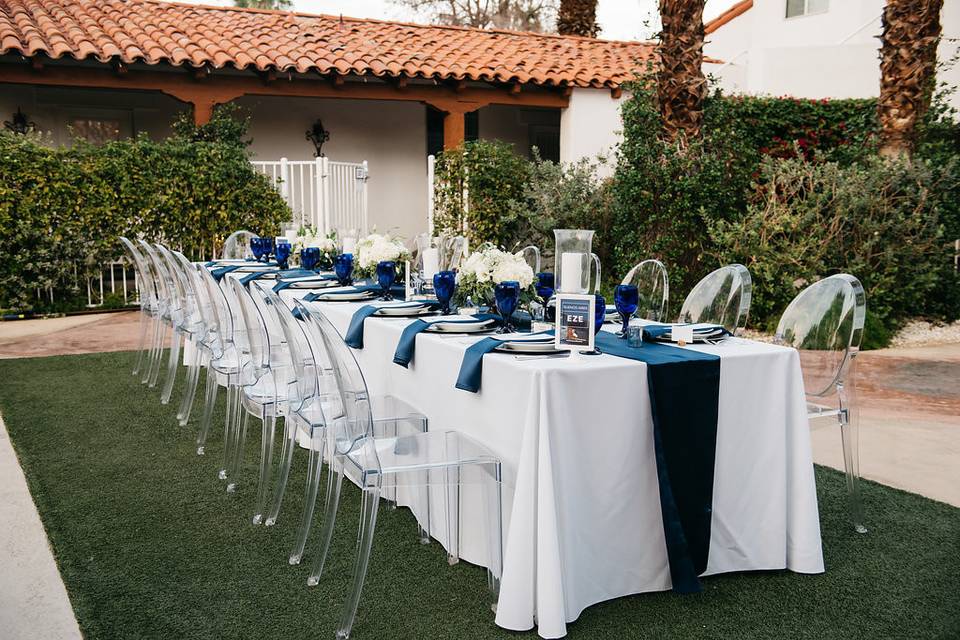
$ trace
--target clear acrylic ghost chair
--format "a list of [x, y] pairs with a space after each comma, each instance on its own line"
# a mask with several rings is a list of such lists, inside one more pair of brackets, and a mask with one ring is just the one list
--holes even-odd
[[215, 280], [208, 269], [201, 265], [197, 270], [206, 288], [212, 314], [208, 324], [207, 343], [211, 352], [206, 383], [206, 394], [203, 415], [197, 441], [197, 455], [204, 455], [219, 386], [224, 386], [227, 391], [224, 431], [224, 452], [222, 464], [217, 476], [222, 480], [228, 480], [228, 468], [232, 466], [233, 458], [232, 440], [236, 432], [235, 423], [239, 416], [240, 388], [240, 376], [244, 361], [243, 352], [239, 345], [246, 344], [246, 332], [237, 325], [224, 289]]
[[196, 330], [187, 332], [193, 348], [188, 367], [187, 382], [186, 387], [177, 416], [179, 426], [185, 426], [189, 421], [198, 385], [201, 366], [208, 365], [212, 355], [211, 340], [216, 339], [217, 321], [206, 287], [197, 269], [197, 265], [191, 262], [179, 251], [170, 251], [171, 255], [177, 266], [184, 288], [188, 290], [193, 302], [193, 313], [195, 314]]
[[[130, 261], [134, 266], [139, 297], [140, 317], [140, 322], [137, 360], [132, 371], [132, 375], [137, 376], [144, 365], [144, 360], [149, 352], [148, 335], [155, 322], [158, 322], [161, 314], [159, 306], [160, 302], [156, 294], [153, 274], [143, 255], [130, 240], [120, 235], [119, 239], [123, 245]], [[149, 367], [149, 357], [146, 363]]]
[[242, 259], [253, 258], [253, 254], [250, 246], [250, 240], [259, 236], [251, 231], [241, 230], [232, 233], [225, 241], [221, 254], [221, 258], [226, 260], [233, 259]]
[[[312, 523], [322, 471], [326, 439], [324, 429], [326, 425], [325, 414], [330, 412], [328, 404], [340, 402], [332, 367], [321, 341], [310, 341], [303, 322], [297, 320], [276, 294], [267, 288], [262, 288], [263, 293], [270, 301], [270, 306], [283, 330], [290, 353], [295, 380], [289, 385], [286, 440], [281, 454], [281, 466], [271, 511], [265, 522], [268, 526], [275, 523], [280, 507], [298, 433], [303, 433], [309, 446], [309, 456], [304, 507], [296, 540], [289, 558], [290, 564], [300, 564]], [[396, 437], [401, 432], [426, 432], [428, 427], [427, 418], [410, 405], [392, 396], [371, 396], [374, 432], [377, 437]], [[335, 479], [332, 466], [328, 464], [328, 477], [324, 513], [328, 511]], [[391, 505], [395, 508], [398, 498], [395, 486], [390, 486], [393, 492]], [[429, 543], [429, 534], [422, 528], [420, 534], [421, 542]], [[421, 502], [429, 511], [429, 499], [425, 494], [421, 496]]]
[[[459, 560], [461, 527], [459, 518], [465, 512], [472, 516], [484, 514], [481, 521], [468, 528], [470, 532], [487, 533], [486, 556], [478, 561], [488, 567], [488, 583], [495, 595], [498, 590], [502, 557], [501, 462], [482, 445], [460, 433], [451, 431], [403, 432], [394, 438], [375, 438], [370, 397], [361, 371], [353, 355], [329, 320], [318, 311], [313, 313], [298, 301], [297, 306], [310, 331], [320, 338], [330, 358], [340, 400], [326, 416], [328, 449], [339, 480], [346, 476], [359, 487], [363, 495], [352, 584], [348, 591], [336, 637], [343, 640], [350, 636], [369, 562], [383, 480], [391, 476], [399, 486], [441, 486], [445, 496], [443, 511], [445, 526], [437, 533], [443, 537], [451, 564]], [[308, 580], [310, 586], [318, 583], [326, 557], [329, 537], [324, 535], [322, 550]], [[334, 488], [335, 494], [324, 520], [325, 531], [334, 527], [339, 483]], [[478, 509], [460, 510], [462, 493], [476, 499], [479, 492], [482, 506]]]
[[851, 515], [857, 533], [866, 533], [859, 487], [859, 464], [858, 443], [859, 409], [857, 401], [853, 367], [862, 339], [866, 308], [864, 289], [858, 279], [848, 274], [838, 274], [819, 281], [807, 287], [793, 300], [781, 316], [775, 336], [776, 343], [796, 348], [799, 352], [805, 390], [808, 397], [808, 418], [830, 418], [839, 422]]
[[461, 262], [466, 254], [468, 245], [467, 238], [461, 235], [455, 236], [447, 234], [442, 234], [437, 240], [440, 256], [440, 270], [455, 270], [459, 268]]
[[[161, 320], [155, 332], [152, 350], [151, 367], [148, 373], [146, 382], [150, 388], [156, 387], [159, 377], [160, 363], [168, 326], [173, 327], [179, 320], [179, 316], [182, 311], [172, 279], [164, 261], [153, 246], [142, 240], [138, 240], [139, 244], [154, 273], [155, 283], [162, 300], [161, 307]], [[171, 342], [171, 350], [177, 337], [174, 332], [174, 338]]]
[[244, 366], [241, 375], [240, 405], [243, 411], [242, 424], [238, 437], [234, 437], [231, 445], [234, 449], [234, 462], [228, 473], [233, 475], [227, 487], [228, 492], [234, 492], [238, 486], [246, 432], [250, 414], [259, 418], [262, 424], [260, 466], [255, 511], [252, 520], [254, 524], [261, 524], [267, 511], [273, 464], [273, 453], [277, 419], [287, 415], [289, 386], [293, 378], [292, 364], [287, 346], [272, 339], [265, 319], [251, 292], [237, 278], [230, 278], [229, 283], [238, 302], [241, 317], [246, 329], [249, 358], [244, 358]]
[[[161, 395], [161, 404], [169, 404], [177, 372], [180, 363], [181, 345], [189, 341], [195, 344], [200, 342], [206, 329], [192, 284], [183, 272], [178, 261], [169, 249], [158, 242], [155, 246], [159, 259], [163, 261], [170, 278], [171, 289], [175, 292], [175, 298], [179, 312], [173, 318], [170, 356], [164, 385]], [[186, 394], [189, 394], [189, 380]], [[193, 371], [188, 371], [189, 378]]]
[[531, 268], [534, 274], [541, 272], [541, 254], [539, 248], [534, 245], [527, 245], [515, 253], [523, 258]]
[[152, 378], [156, 384], [155, 370], [158, 374], [159, 361], [166, 324], [168, 320], [170, 300], [164, 279], [160, 276], [154, 263], [154, 258], [148, 250], [148, 245], [142, 240], [138, 239], [133, 244], [142, 258], [145, 272], [151, 284], [154, 300], [153, 322], [148, 335], [146, 361], [140, 369], [140, 382], [149, 385]]
[[698, 282], [685, 299], [681, 309], [678, 321], [684, 323], [711, 323], [721, 325], [733, 334], [746, 325], [752, 294], [752, 279], [747, 268], [739, 264], [730, 264], [715, 270]]
[[621, 284], [632, 284], [638, 287], [640, 303], [634, 317], [656, 322], [662, 322], [666, 320], [669, 295], [669, 282], [666, 268], [660, 261], [653, 259], [646, 259], [635, 265], [622, 280]]

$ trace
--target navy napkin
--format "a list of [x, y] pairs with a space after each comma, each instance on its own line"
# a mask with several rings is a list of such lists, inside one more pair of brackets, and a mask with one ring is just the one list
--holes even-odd
[[214, 279], [219, 282], [225, 275], [240, 268], [245, 265], [234, 264], [236, 265], [229, 265], [215, 268], [211, 270], [211, 274]]
[[[630, 347], [625, 340], [603, 330], [596, 337], [596, 345], [603, 353], [645, 362], [647, 366], [648, 384], [654, 428], [654, 440], [661, 508], [673, 588], [677, 593], [693, 593], [703, 591], [697, 576], [706, 570], [710, 541], [720, 379], [720, 357], [657, 342], [645, 342], [642, 347]], [[650, 327], [650, 336], [663, 333], [661, 325]]]
[[468, 320], [464, 319], [458, 320], [442, 320], [426, 321], [419, 319], [409, 324], [402, 333], [395, 351], [393, 362], [401, 366], [407, 367], [413, 358], [416, 346], [416, 337], [435, 323], [454, 324], [467, 324], [474, 323], [479, 320], [496, 319], [497, 316], [490, 314], [477, 314]]
[[[273, 288], [274, 292], [278, 292], [304, 281], [300, 280], [291, 280], [283, 278], [296, 278], [305, 277], [313, 275], [319, 275], [316, 272], [304, 270], [295, 270], [299, 273], [292, 273], [292, 269], [286, 276], [282, 275], [278, 277], [278, 281]], [[328, 281], [337, 279], [335, 275], [329, 274], [324, 274], [315, 279], [318, 282]]]
[[365, 305], [354, 313], [345, 336], [345, 340], [346, 344], [355, 349], [362, 349], [364, 345], [363, 343], [364, 323], [365, 319], [377, 311], [380, 307], [373, 305]]
[[[468, 347], [464, 354], [455, 388], [474, 393], [478, 392], [481, 385], [483, 356], [495, 349], [504, 342], [503, 338], [487, 337]], [[553, 329], [528, 335], [553, 335]]]
[[[381, 292], [382, 288], [377, 285], [360, 285], [349, 288], [327, 291], [311, 292], [304, 296], [303, 300], [307, 302], [317, 301], [320, 296], [331, 294], [354, 292], [358, 293], [368, 291]], [[402, 286], [395, 286], [391, 288], [391, 293], [396, 300], [405, 300], [405, 288]]]

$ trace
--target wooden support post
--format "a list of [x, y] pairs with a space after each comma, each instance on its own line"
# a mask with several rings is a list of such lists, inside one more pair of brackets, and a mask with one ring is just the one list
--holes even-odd
[[207, 124], [210, 120], [212, 116], [215, 104], [211, 101], [200, 100], [192, 103], [193, 107], [194, 122], [196, 126], [201, 126]]
[[445, 114], [443, 123], [444, 141], [444, 150], [454, 149], [459, 146], [464, 142], [465, 136], [465, 113], [460, 111], [450, 111]]

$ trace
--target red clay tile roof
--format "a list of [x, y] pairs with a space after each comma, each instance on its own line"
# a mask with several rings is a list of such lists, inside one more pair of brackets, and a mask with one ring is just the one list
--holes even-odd
[[653, 54], [653, 44], [479, 29], [421, 25], [288, 12], [201, 6], [151, 0], [0, 0], [0, 54], [17, 53], [30, 57], [42, 54], [54, 58], [94, 59], [104, 63], [115, 61], [246, 69], [412, 77], [579, 86], [616, 87], [633, 76]]
[[704, 25], [704, 30], [706, 34], [712, 33], [735, 18], [741, 15], [753, 7], [753, 0], [741, 0], [727, 9], [715, 18]]

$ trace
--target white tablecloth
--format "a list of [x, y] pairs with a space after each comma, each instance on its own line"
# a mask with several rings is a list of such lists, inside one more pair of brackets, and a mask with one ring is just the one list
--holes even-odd
[[[481, 391], [473, 394], [454, 388], [464, 350], [477, 339], [418, 335], [414, 361], [407, 370], [391, 362], [399, 337], [409, 320], [370, 317], [365, 324], [364, 349], [355, 351], [372, 394], [394, 394], [427, 414], [431, 430], [458, 430], [483, 443], [501, 458], [504, 468], [504, 566], [496, 623], [513, 631], [537, 628], [543, 638], [558, 638], [589, 605], [630, 594], [671, 589], [671, 583], [661, 516], [645, 363], [609, 356], [519, 361], [509, 354], [491, 354], [484, 358]], [[736, 571], [786, 569], [807, 574], [824, 572], [808, 424], [798, 355], [795, 350], [734, 338], [720, 345], [687, 347], [721, 357], [720, 400], [708, 574]], [[487, 543], [481, 527], [468, 525], [470, 513], [483, 513], [480, 506], [465, 504], [461, 558], [483, 565], [487, 559]], [[310, 303], [324, 312], [343, 334], [360, 303]], [[289, 303], [304, 290], [285, 290], [281, 296]], [[695, 390], [684, 401], [697, 402]]]

